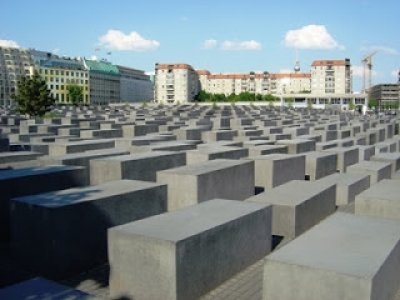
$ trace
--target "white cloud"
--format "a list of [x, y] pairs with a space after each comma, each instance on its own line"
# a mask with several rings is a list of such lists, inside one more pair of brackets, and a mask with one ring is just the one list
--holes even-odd
[[280, 72], [278, 73], [284, 74], [291, 73], [294, 71], [290, 69], [282, 69], [278, 71]]
[[333, 38], [327, 30], [324, 25], [315, 25], [311, 24], [295, 30], [290, 30], [286, 33], [285, 38], [285, 46], [289, 47], [301, 49], [311, 49], [326, 50], [335, 49], [344, 50], [344, 46], [339, 45]]
[[54, 54], [58, 54], [60, 52], [60, 48], [56, 48], [52, 50], [53, 55]]
[[19, 48], [20, 48], [20, 47], [17, 42], [10, 40], [4, 40], [0, 39], [0, 46], [6, 47]]
[[97, 56], [94, 55], [90, 57], [90, 60], [98, 60]]
[[399, 70], [395, 70], [391, 71], [391, 77], [398, 78], [399, 74]]
[[[351, 68], [353, 77], [360, 77], [362, 78], [364, 73], [363, 72], [363, 66], [361, 65], [355, 65], [351, 66]], [[378, 75], [376, 71], [372, 70], [372, 76], [374, 77]], [[369, 72], [367, 68], [366, 67], [365, 74], [366, 78], [368, 78], [368, 72]]]
[[217, 40], [212, 39], [208, 39], [203, 42], [203, 48], [206, 49], [211, 49], [215, 48], [218, 42], [217, 41]]
[[377, 51], [381, 52], [385, 54], [392, 55], [400, 55], [400, 51], [394, 48], [389, 47], [385, 46], [373, 45], [371, 46], [363, 46], [359, 49], [362, 51], [366, 51], [370, 52]]
[[260, 50], [262, 47], [260, 43], [254, 40], [248, 40], [246, 41], [224, 41], [221, 46], [221, 49], [224, 50]]
[[155, 75], [155, 71], [146, 71], [145, 74], [148, 75]]
[[114, 50], [119, 50], [121, 51], [126, 50], [141, 51], [156, 50], [160, 45], [159, 41], [153, 40], [148, 40], [144, 38], [138, 33], [134, 31], [128, 34], [126, 34], [118, 30], [109, 30], [107, 33], [99, 38], [100, 45], [104, 45], [108, 48]]

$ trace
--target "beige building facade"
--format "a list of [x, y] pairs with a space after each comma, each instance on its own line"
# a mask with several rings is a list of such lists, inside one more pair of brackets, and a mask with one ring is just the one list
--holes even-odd
[[347, 94], [352, 93], [352, 79], [350, 59], [346, 59], [342, 60], [317, 60], [312, 63], [311, 68], [311, 92], [317, 94], [321, 95], [330, 94]]

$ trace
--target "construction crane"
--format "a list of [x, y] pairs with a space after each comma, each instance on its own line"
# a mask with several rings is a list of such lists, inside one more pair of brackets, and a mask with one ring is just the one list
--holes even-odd
[[[369, 93], [372, 85], [372, 57], [379, 51], [377, 50], [374, 51], [368, 55], [364, 56], [363, 60], [362, 58], [363, 68], [363, 93]], [[367, 70], [368, 68], [368, 87], [366, 86], [367, 78], [366, 80], [367, 74], [366, 75]]]

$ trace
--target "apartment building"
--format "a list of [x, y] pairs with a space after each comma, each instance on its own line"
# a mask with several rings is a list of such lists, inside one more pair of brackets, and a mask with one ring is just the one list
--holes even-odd
[[311, 93], [311, 73], [275, 73], [270, 75], [270, 87], [268, 93], [277, 95], [288, 94], [307, 93]]
[[317, 60], [312, 63], [311, 68], [311, 89], [312, 93], [320, 95], [331, 94], [348, 94], [352, 93], [352, 83], [351, 68], [350, 59], [345, 59], [343, 60]]
[[17, 84], [21, 76], [26, 76], [30, 74], [33, 63], [29, 50], [25, 49], [16, 48], [8, 47], [4, 47], [0, 46], [0, 106], [9, 105], [13, 103], [11, 96], [16, 93], [17, 89]]
[[68, 85], [79, 85], [82, 89], [83, 99], [83, 103], [89, 104], [89, 74], [80, 58], [62, 57], [48, 52], [31, 49], [30, 51], [35, 66], [31, 69], [31, 73], [38, 71], [42, 79], [46, 81], [49, 90], [58, 103], [66, 104], [70, 104]]
[[185, 103], [193, 101], [195, 96], [197, 95], [200, 90], [199, 77], [198, 75], [191, 65], [178, 63], [178, 64], [157, 64], [155, 66], [155, 101], [161, 103]]
[[111, 103], [118, 103], [121, 101], [120, 94], [120, 76], [118, 68], [110, 62], [103, 60], [93, 60], [83, 59], [84, 67], [89, 71], [90, 91], [90, 103], [96, 105], [107, 105]]
[[154, 85], [149, 75], [146, 75], [143, 71], [123, 66], [117, 65], [118, 70], [120, 75], [120, 96], [121, 102], [137, 102], [153, 100], [154, 96]]
[[393, 84], [380, 84], [372, 86], [370, 92], [370, 98], [375, 100], [378, 102], [378, 106], [389, 105], [397, 106], [400, 102], [400, 83], [397, 83]]

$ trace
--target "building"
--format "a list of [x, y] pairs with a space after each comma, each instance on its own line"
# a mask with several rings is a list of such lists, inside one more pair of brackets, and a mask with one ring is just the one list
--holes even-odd
[[277, 73], [270, 75], [270, 87], [268, 93], [277, 95], [286, 94], [311, 93], [311, 73]]
[[155, 66], [155, 101], [159, 103], [171, 103], [180, 104], [193, 101], [195, 97], [200, 91], [199, 77], [195, 70], [188, 64], [157, 64]]
[[311, 90], [313, 94], [323, 95], [328, 94], [348, 94], [352, 93], [352, 83], [351, 68], [350, 59], [345, 59], [343, 60], [317, 60], [312, 63], [311, 68]]
[[93, 60], [83, 59], [84, 67], [89, 71], [90, 91], [90, 103], [96, 105], [107, 105], [111, 103], [117, 103], [121, 102], [120, 93], [120, 76], [118, 67], [109, 62], [104, 60]]
[[120, 75], [120, 98], [121, 102], [135, 102], [148, 101], [153, 100], [154, 96], [154, 86], [150, 76], [145, 74], [144, 71], [139, 70], [127, 67], [117, 65], [118, 70]]
[[399, 82], [394, 84], [381, 84], [375, 85], [371, 87], [370, 94], [370, 99], [376, 100], [377, 102], [377, 106], [380, 107], [398, 107], [398, 106], [400, 102], [400, 86]]
[[34, 67], [31, 73], [34, 71], [38, 71], [42, 79], [46, 81], [49, 90], [58, 103], [66, 104], [70, 104], [68, 85], [79, 85], [82, 89], [83, 103], [88, 104], [89, 102], [89, 74], [80, 58], [62, 57], [48, 52], [31, 49], [30, 51], [34, 62]]
[[30, 75], [33, 63], [29, 50], [25, 49], [0, 46], [0, 106], [9, 105], [13, 103], [11, 96], [16, 93], [17, 89], [17, 84], [21, 76], [25, 76]]

